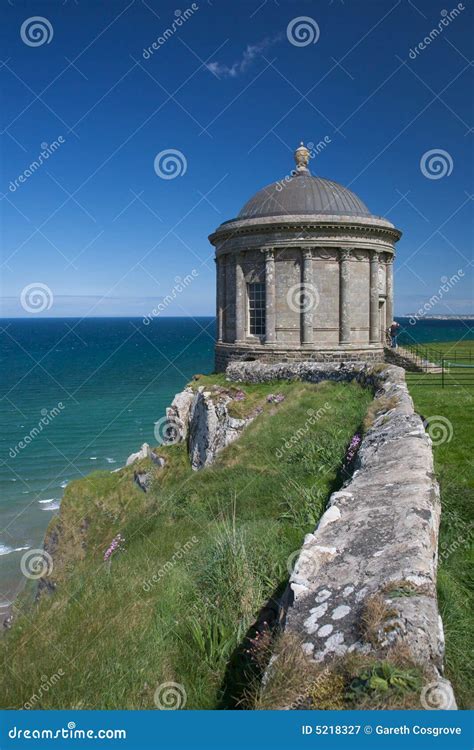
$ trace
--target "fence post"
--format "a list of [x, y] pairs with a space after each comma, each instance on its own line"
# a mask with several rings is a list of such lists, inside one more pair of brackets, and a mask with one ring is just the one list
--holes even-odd
[[445, 359], [443, 356], [442, 361], [442, 387], [444, 390], [444, 373], [445, 363]]

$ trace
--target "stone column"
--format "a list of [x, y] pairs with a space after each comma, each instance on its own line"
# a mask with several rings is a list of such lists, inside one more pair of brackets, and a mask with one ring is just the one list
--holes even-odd
[[350, 321], [350, 304], [349, 300], [350, 284], [350, 249], [341, 249], [339, 252], [340, 288], [339, 292], [340, 328], [340, 336], [339, 338], [340, 344], [345, 344], [350, 343], [350, 336], [351, 332]]
[[394, 255], [389, 255], [386, 264], [386, 327], [390, 326], [393, 320], [394, 310], [394, 297], [393, 274], [393, 267]]
[[217, 270], [217, 298], [216, 302], [217, 310], [217, 331], [218, 341], [222, 342], [225, 337], [224, 325], [225, 321], [225, 297], [226, 293], [225, 284], [225, 256], [220, 256], [215, 259]]
[[241, 342], [245, 340], [245, 333], [246, 327], [245, 318], [246, 314], [245, 305], [246, 299], [245, 280], [242, 267], [243, 258], [243, 254], [239, 252], [235, 256], [235, 310], [236, 332], [236, 341]]
[[313, 344], [313, 312], [316, 300], [315, 296], [313, 280], [313, 269], [312, 250], [308, 248], [304, 248], [302, 252], [303, 258], [303, 280], [302, 295], [301, 299], [302, 303], [302, 344]]
[[370, 251], [370, 296], [369, 341], [372, 344], [380, 344], [379, 316], [379, 259], [377, 251]]
[[275, 302], [275, 261], [273, 248], [268, 248], [264, 250], [265, 262], [265, 320], [266, 324], [265, 331], [265, 343], [272, 344], [276, 342], [276, 333], [275, 329], [276, 325]]

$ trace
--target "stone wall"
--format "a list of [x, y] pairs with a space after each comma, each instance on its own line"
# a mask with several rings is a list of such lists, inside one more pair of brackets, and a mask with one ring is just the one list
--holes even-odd
[[383, 346], [368, 346], [364, 348], [350, 345], [345, 348], [319, 348], [304, 347], [284, 348], [280, 346], [274, 346], [253, 344], [248, 346], [222, 343], [217, 343], [215, 349], [215, 372], [224, 372], [229, 365], [234, 362], [257, 361], [268, 364], [276, 364], [284, 362], [301, 362], [309, 361], [322, 363], [326, 362], [339, 363], [359, 361], [364, 362], [382, 362], [384, 358]]
[[381, 654], [402, 643], [448, 699], [442, 708], [456, 708], [451, 686], [443, 677], [444, 637], [436, 599], [437, 548], [440, 511], [439, 488], [434, 474], [431, 441], [414, 409], [405, 381], [404, 369], [389, 365], [382, 367], [349, 363], [338, 367], [307, 362], [270, 365], [254, 363], [232, 363], [226, 372], [230, 381], [258, 383], [276, 379], [318, 382], [325, 379], [351, 381], [374, 387], [373, 421], [360, 446], [355, 471], [350, 481], [331, 496], [327, 509], [314, 532], [307, 535], [291, 576], [285, 598], [286, 631], [297, 636], [307, 656], [320, 663], [354, 652]]

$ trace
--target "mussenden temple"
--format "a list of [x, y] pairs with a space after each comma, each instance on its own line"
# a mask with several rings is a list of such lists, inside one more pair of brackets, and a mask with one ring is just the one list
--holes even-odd
[[357, 195], [334, 181], [312, 175], [309, 170], [310, 151], [302, 144], [295, 151], [296, 166], [291, 175], [260, 190], [246, 203], [236, 218], [222, 223], [209, 238], [216, 249], [217, 281], [217, 324], [216, 371], [222, 371], [231, 360], [261, 360], [269, 363], [296, 360], [334, 361], [341, 360], [382, 360], [386, 331], [393, 319], [393, 270], [394, 246], [402, 233], [386, 219], [373, 215]]

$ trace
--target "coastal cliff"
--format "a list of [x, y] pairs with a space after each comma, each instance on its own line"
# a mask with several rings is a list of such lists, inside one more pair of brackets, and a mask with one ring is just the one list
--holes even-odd
[[[210, 681], [206, 700], [197, 696], [195, 668], [210, 674], [217, 669], [223, 681], [217, 692], [223, 707], [232, 707], [257, 689], [263, 704], [271, 699], [275, 677], [281, 669], [284, 644], [291, 641], [311, 669], [333, 670], [350, 656], [366, 661], [352, 663], [342, 697], [343, 707], [355, 707], [350, 687], [364, 668], [392, 661], [407, 677], [410, 706], [417, 707], [422, 686], [433, 682], [447, 688], [451, 708], [455, 706], [450, 686], [443, 678], [443, 639], [435, 592], [439, 495], [433, 472], [430, 441], [408, 395], [402, 369], [393, 366], [237, 363], [224, 376], [199, 376], [174, 398], [163, 420], [163, 445], [153, 448], [146, 444], [128, 459], [127, 466], [113, 472], [99, 472], [68, 486], [60, 513], [49, 527], [44, 546], [54, 563], [39, 583], [36, 627], [48, 621], [66, 652], [73, 646], [60, 635], [61, 628], [72, 629], [76, 611], [82, 622], [76, 636], [88, 651], [88, 633], [100, 633], [99, 620], [112, 628], [122, 655], [117, 663], [105, 641], [92, 665], [98, 684], [113, 664], [126, 671], [138, 691], [127, 706], [150, 707], [149, 685], [158, 679], [182, 679], [191, 707], [216, 707], [215, 678]], [[145, 665], [136, 649], [149, 653], [149, 636], [157, 612], [166, 625], [166, 646]], [[298, 674], [300, 701], [294, 707], [319, 707], [318, 698], [309, 696], [304, 668]], [[77, 702], [82, 689], [71, 676], [69, 686]], [[395, 688], [382, 699], [399, 706]], [[290, 696], [270, 707], [292, 707]], [[39, 666], [46, 673], [48, 660], [36, 653]], [[140, 629], [130, 627], [124, 609]], [[117, 696], [107, 705], [123, 707]], [[136, 660], [129, 664], [128, 650]]]

